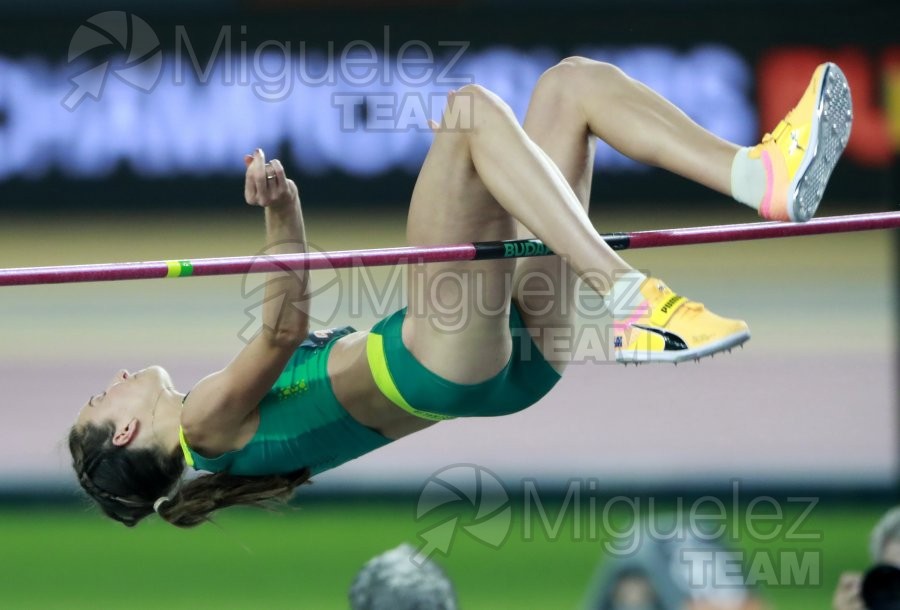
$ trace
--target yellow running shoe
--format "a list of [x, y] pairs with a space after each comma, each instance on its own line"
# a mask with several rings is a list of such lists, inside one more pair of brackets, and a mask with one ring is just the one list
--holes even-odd
[[660, 280], [647, 278], [639, 289], [645, 300], [635, 307], [628, 318], [614, 320], [614, 351], [617, 361], [622, 363], [669, 362], [675, 363], [710, 355], [741, 345], [750, 338], [750, 332], [746, 322], [723, 318], [707, 310], [702, 303], [695, 302], [674, 293]]
[[762, 158], [767, 178], [766, 192], [759, 208], [759, 215], [768, 219], [804, 222], [813, 217], [821, 200], [828, 180], [849, 139], [852, 121], [852, 103], [849, 85], [843, 72], [834, 63], [825, 63], [817, 67], [809, 85], [800, 101], [762, 142], [749, 151], [749, 158]]

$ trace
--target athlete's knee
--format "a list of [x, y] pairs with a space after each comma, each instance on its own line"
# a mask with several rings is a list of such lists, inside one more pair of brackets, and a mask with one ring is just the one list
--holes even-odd
[[553, 67], [548, 70], [548, 72], [552, 71], [558, 73], [566, 73], [579, 75], [593, 66], [601, 65], [601, 62], [581, 56], [570, 56], [563, 59]]
[[552, 95], [562, 98], [571, 99], [575, 98], [586, 89], [595, 94], [613, 90], [628, 78], [622, 70], [615, 65], [578, 56], [572, 56], [564, 59], [543, 73], [535, 90], [545, 95]]
[[508, 105], [498, 96], [484, 87], [476, 84], [469, 84], [462, 87], [450, 96], [444, 118], [444, 123], [446, 127], [460, 129], [471, 134], [486, 124], [501, 117], [507, 119], [512, 116], [512, 112]]
[[466, 84], [456, 91], [456, 98], [468, 98], [472, 100], [472, 104], [480, 106], [485, 105], [493, 107], [502, 107], [506, 105], [500, 97], [488, 89], [481, 85], [475, 84]]
[[578, 95], [578, 82], [583, 79], [586, 63], [590, 61], [582, 57], [571, 57], [563, 60], [545, 71], [540, 77], [535, 87], [531, 107], [542, 104], [553, 109], [553, 115], [564, 114], [565, 106], [577, 103]]

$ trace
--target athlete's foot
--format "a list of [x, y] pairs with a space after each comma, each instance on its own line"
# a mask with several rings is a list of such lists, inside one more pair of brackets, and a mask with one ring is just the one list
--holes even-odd
[[675, 294], [660, 280], [649, 278], [641, 284], [640, 291], [644, 298], [633, 310], [629, 317], [614, 320], [614, 351], [617, 361], [623, 363], [668, 362], [675, 363], [707, 356], [739, 346], [750, 338], [749, 328], [745, 322], [723, 318], [707, 310], [704, 305]]
[[822, 198], [828, 180], [849, 139], [852, 120], [852, 104], [850, 91], [846, 78], [838, 66], [832, 63], [826, 63], [817, 67], [810, 83], [801, 100], [760, 144], [752, 148], [748, 154], [750, 158], [762, 158], [767, 181], [765, 194], [759, 208], [759, 215], [768, 219], [804, 222], [813, 217]]

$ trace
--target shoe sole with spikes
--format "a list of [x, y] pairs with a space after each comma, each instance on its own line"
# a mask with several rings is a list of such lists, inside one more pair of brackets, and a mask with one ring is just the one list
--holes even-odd
[[630, 351], [616, 350], [615, 354], [617, 362], [627, 365], [631, 364], [662, 363], [671, 363], [676, 365], [681, 362], [693, 360], [699, 362], [701, 358], [712, 357], [719, 352], [728, 352], [737, 347], [741, 347], [751, 338], [748, 331], [730, 336], [717, 342], [710, 343], [701, 347], [683, 350], [649, 353], [642, 351]]
[[816, 108], [816, 115], [808, 146], [810, 152], [801, 164], [789, 187], [790, 204], [787, 209], [792, 221], [799, 222], [806, 222], [814, 216], [823, 197], [828, 180], [848, 142], [852, 124], [852, 100], [848, 82], [844, 74], [836, 64], [828, 63], [824, 75], [819, 85]]

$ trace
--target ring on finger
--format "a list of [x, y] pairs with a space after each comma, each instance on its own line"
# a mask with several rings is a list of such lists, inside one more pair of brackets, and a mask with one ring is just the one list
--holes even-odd
[[[271, 180], [275, 178], [276, 176], [274, 171], [274, 167], [273, 169], [270, 163], [265, 165], [266, 169], [266, 178], [267, 180]], [[270, 175], [269, 170], [273, 171]]]

